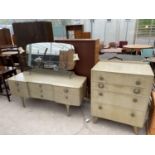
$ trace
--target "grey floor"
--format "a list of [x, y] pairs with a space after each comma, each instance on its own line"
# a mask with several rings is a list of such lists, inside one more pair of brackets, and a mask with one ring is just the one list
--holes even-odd
[[[50, 101], [41, 100], [35, 99], [26, 99], [26, 108], [23, 108], [20, 98], [12, 96], [11, 100], [13, 100], [9, 103], [5, 96], [0, 96], [0, 134], [3, 135], [38, 135], [43, 134], [43, 135], [47, 134], [52, 135], [105, 135], [134, 135], [134, 133], [131, 126], [107, 120], [101, 119], [100, 118], [96, 124], [94, 124], [90, 115], [90, 105], [89, 101], [84, 101], [81, 107], [71, 107], [71, 116], [68, 117], [66, 114], [66, 110], [64, 105], [55, 103]], [[139, 134], [145, 134], [145, 130], [141, 128]]]

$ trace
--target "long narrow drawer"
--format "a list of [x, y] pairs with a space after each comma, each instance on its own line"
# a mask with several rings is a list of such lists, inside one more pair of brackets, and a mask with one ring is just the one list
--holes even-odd
[[145, 113], [147, 112], [142, 112], [134, 110], [127, 109], [125, 108], [121, 108], [117, 106], [108, 105], [104, 104], [106, 105], [98, 104], [91, 104], [91, 112], [92, 116], [94, 116], [107, 119], [123, 123], [138, 127], [143, 127], [145, 119]]
[[12, 95], [23, 97], [29, 97], [29, 94], [27, 84], [28, 83], [24, 82], [16, 81], [8, 80], [10, 90]]
[[107, 92], [103, 92], [99, 90], [95, 90], [91, 91], [91, 101], [92, 105], [94, 103], [106, 103], [106, 104], [118, 106], [126, 108], [139, 110], [142, 111], [146, 111], [146, 110], [148, 106], [149, 98], [147, 96], [143, 97], [141, 97], [134, 95], [130, 95], [115, 93]]
[[82, 94], [83, 94], [82, 91], [83, 91], [82, 88], [77, 89], [73, 88], [63, 87], [55, 86], [54, 89], [55, 95], [54, 97], [56, 102], [66, 104], [78, 106], [80, 106], [80, 105], [82, 101], [82, 97], [83, 99]]
[[50, 100], [54, 100], [54, 95], [53, 86], [51, 85], [44, 84], [32, 83], [28, 83], [28, 85], [30, 93], [30, 97], [34, 98], [45, 99]]
[[128, 86], [136, 86], [144, 88], [146, 88], [151, 85], [153, 84], [153, 77], [149, 76], [145, 76], [131, 75], [115, 73], [111, 73], [96, 71], [93, 70], [91, 73], [91, 81], [98, 82], [102, 82], [112, 84], [120, 84]]
[[152, 88], [153, 87], [149, 85], [145, 88], [135, 87], [130, 86], [118, 85], [107, 84], [102, 82], [92, 82], [91, 89], [94, 90], [92, 89], [97, 89], [101, 91], [105, 91], [117, 93], [128, 94], [140, 96], [149, 96]]

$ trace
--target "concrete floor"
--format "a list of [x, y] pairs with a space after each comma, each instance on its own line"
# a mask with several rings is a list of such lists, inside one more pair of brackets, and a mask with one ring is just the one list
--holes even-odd
[[[38, 135], [43, 134], [43, 135], [47, 134], [52, 135], [105, 135], [134, 135], [134, 133], [131, 126], [103, 119], [99, 119], [96, 124], [93, 123], [90, 114], [90, 103], [85, 100], [81, 107], [71, 107], [71, 116], [68, 117], [66, 114], [66, 110], [64, 105], [55, 103], [50, 101], [41, 100], [35, 99], [26, 99], [26, 108], [23, 108], [20, 98], [12, 96], [12, 101], [9, 103], [5, 96], [0, 96], [0, 134], [3, 135]], [[145, 134], [145, 130], [141, 128], [139, 134]]]

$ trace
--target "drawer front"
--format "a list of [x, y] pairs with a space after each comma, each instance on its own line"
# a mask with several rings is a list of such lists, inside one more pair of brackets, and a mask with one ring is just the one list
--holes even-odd
[[34, 98], [37, 98], [50, 100], [54, 100], [54, 95], [53, 86], [51, 85], [41, 84], [33, 83], [29, 83], [28, 86], [29, 86], [30, 96]]
[[120, 85], [114, 85], [108, 84], [101, 82], [94, 82], [90, 83], [92, 84], [92, 92], [94, 88], [95, 89], [102, 91], [106, 91], [116, 93], [128, 94], [140, 96], [149, 96], [151, 91], [152, 86], [148, 86], [145, 88], [135, 87]]
[[82, 100], [82, 91], [83, 91], [82, 89], [78, 89], [63, 87], [55, 86], [54, 89], [55, 94], [54, 98], [56, 102], [66, 104], [78, 106], [81, 104]]
[[91, 104], [91, 112], [92, 116], [94, 116], [107, 119], [123, 123], [138, 127], [143, 127], [145, 119], [146, 112], [142, 112], [134, 110], [129, 110], [125, 108], [121, 108], [117, 106], [108, 105], [104, 104], [105, 105], [99, 104]]
[[9, 86], [11, 93], [12, 94], [16, 96], [27, 97], [29, 97], [28, 87], [26, 82], [13, 81], [9, 80], [8, 79]]
[[97, 90], [95, 90], [91, 92], [91, 102], [92, 104], [97, 102], [98, 103], [106, 103], [106, 104], [118, 106], [131, 109], [135, 109], [141, 111], [146, 111], [147, 107], [148, 107], [149, 97], [145, 96], [147, 97], [141, 97], [134, 95], [119, 94], [117, 93], [105, 92]]
[[145, 88], [153, 84], [153, 77], [149, 76], [143, 76], [133, 75], [119, 74], [115, 73], [111, 73], [96, 71], [92, 71], [91, 74], [91, 80], [95, 82], [102, 82], [112, 84], [119, 84], [129, 86], [137, 86], [143, 88]]

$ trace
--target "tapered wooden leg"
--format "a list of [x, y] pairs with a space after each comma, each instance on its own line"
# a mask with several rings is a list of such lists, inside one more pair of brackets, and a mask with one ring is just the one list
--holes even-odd
[[25, 98], [23, 97], [21, 97], [23, 107], [25, 108], [26, 107], [25, 102]]
[[93, 117], [92, 119], [93, 123], [97, 123], [98, 119], [98, 117]]
[[139, 130], [139, 128], [137, 127], [133, 127], [133, 130], [135, 134], [138, 134]]
[[70, 105], [66, 105], [67, 115], [68, 116], [70, 116]]

